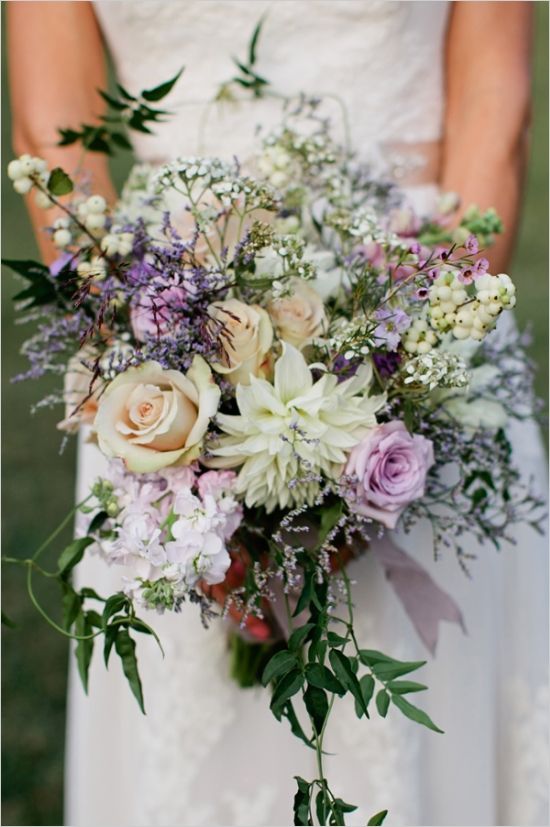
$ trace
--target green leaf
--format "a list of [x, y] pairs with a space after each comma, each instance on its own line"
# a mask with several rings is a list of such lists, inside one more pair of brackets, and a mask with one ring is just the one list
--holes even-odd
[[85, 598], [89, 598], [98, 600], [102, 602], [106, 601], [101, 597], [98, 594], [93, 588], [85, 587], [80, 590], [80, 595], [83, 599]]
[[81, 137], [81, 133], [73, 129], [59, 129], [58, 132], [61, 137], [57, 144], [59, 146], [64, 146], [71, 145], [77, 142]]
[[[365, 707], [368, 707], [374, 691], [375, 686], [375, 682], [371, 675], [363, 675], [359, 682], [364, 702]], [[355, 701], [357, 718], [362, 716], [363, 710]]]
[[183, 73], [185, 67], [182, 67], [176, 75], [172, 79], [161, 84], [149, 90], [142, 91], [141, 95], [144, 99], [150, 102], [155, 102], [160, 100], [166, 96], [177, 82]]
[[328, 808], [327, 807], [327, 796], [326, 791], [323, 784], [323, 789], [320, 789], [317, 794], [315, 802], [317, 819], [319, 825], [323, 825], [327, 823]]
[[58, 294], [55, 286], [52, 282], [49, 269], [40, 263], [30, 260], [18, 260], [2, 259], [2, 263], [29, 282], [29, 286], [24, 289], [13, 296], [13, 300], [17, 302], [30, 300], [26, 308], [59, 302], [58, 301]]
[[414, 671], [425, 665], [426, 661], [408, 662], [397, 662], [392, 663], [380, 662], [371, 665], [371, 667], [377, 678], [383, 681], [391, 680]]
[[4, 611], [1, 611], [1, 623], [7, 627], [12, 629], [17, 628], [17, 626], [14, 621], [13, 621], [6, 615]]
[[297, 783], [298, 789], [295, 795], [293, 804], [294, 820], [294, 825], [309, 825], [312, 823], [309, 818], [309, 813], [310, 791], [311, 785], [299, 776], [294, 776]]
[[349, 658], [340, 651], [336, 649], [331, 649], [329, 653], [329, 660], [337, 678], [342, 685], [352, 693], [360, 708], [367, 717], [369, 717], [367, 708], [364, 701], [359, 682], [354, 672]]
[[146, 134], [153, 134], [149, 128], [145, 126], [143, 116], [135, 112], [129, 120], [127, 126], [132, 129]]
[[113, 97], [106, 92], [100, 89], [97, 90], [101, 96], [108, 104], [112, 108], [118, 111], [122, 111], [128, 108], [128, 104], [118, 100]]
[[379, 715], [384, 718], [386, 715], [388, 710], [390, 699], [389, 695], [385, 689], [381, 689], [376, 696], [376, 705]]
[[116, 132], [112, 132], [111, 137], [112, 141], [118, 146], [124, 149], [132, 150], [132, 145], [128, 138], [122, 133]]
[[295, 669], [282, 677], [276, 685], [272, 698], [270, 706], [273, 713], [279, 720], [284, 706], [288, 700], [296, 694], [302, 688], [304, 681], [304, 675], [300, 670]]
[[325, 541], [328, 535], [336, 525], [342, 516], [343, 512], [343, 501], [339, 499], [334, 503], [322, 510], [321, 516], [318, 541], [319, 548]]
[[63, 620], [63, 626], [66, 630], [70, 630], [71, 626], [75, 621], [82, 608], [82, 598], [73, 588], [70, 584], [63, 581], [61, 581], [63, 590], [64, 592], [62, 600]]
[[248, 57], [250, 66], [254, 66], [256, 62], [257, 52], [257, 48], [260, 36], [266, 17], [265, 13], [260, 19], [256, 25], [251, 38], [249, 46], [249, 53]]
[[[77, 662], [78, 670], [86, 695], [88, 691], [88, 682], [89, 668], [93, 652], [94, 639], [91, 637], [83, 640], [78, 640], [75, 650], [75, 655]], [[75, 628], [75, 633], [80, 636], [84, 636], [92, 634], [93, 630], [85, 614], [81, 613], [76, 617]]]
[[267, 663], [261, 679], [263, 685], [266, 686], [273, 680], [282, 676], [298, 666], [297, 656], [287, 650], [283, 650], [276, 653]]
[[392, 693], [401, 694], [399, 695], [427, 690], [428, 686], [412, 681], [392, 681], [388, 683], [387, 687]]
[[297, 616], [308, 607], [312, 599], [314, 587], [313, 573], [308, 571], [305, 575], [304, 584], [295, 609], [293, 613], [293, 617]]
[[390, 657], [376, 650], [361, 649], [359, 652], [359, 657], [362, 663], [368, 666], [383, 662], [388, 663], [396, 663], [396, 661]]
[[288, 642], [288, 648], [293, 651], [298, 650], [303, 644], [309, 635], [311, 631], [315, 628], [315, 624], [311, 623], [307, 623], [302, 626], [294, 630], [290, 636]]
[[97, 611], [93, 610], [86, 611], [86, 616], [90, 625], [95, 628], [102, 629], [102, 619], [100, 615]]
[[323, 689], [341, 696], [345, 694], [345, 689], [332, 672], [326, 666], [316, 663], [309, 663], [306, 668], [306, 679], [310, 685]]
[[81, 560], [87, 547], [95, 542], [93, 538], [89, 537], [84, 537], [75, 540], [68, 546], [62, 552], [58, 559], [58, 574], [61, 576], [66, 576]]
[[55, 167], [50, 174], [47, 185], [49, 192], [55, 196], [62, 196], [68, 194], [73, 191], [74, 187], [73, 183], [69, 175], [59, 167]]
[[307, 710], [313, 721], [314, 727], [317, 734], [321, 733], [328, 711], [328, 702], [326, 694], [323, 689], [318, 688], [314, 686], [309, 685], [304, 694], [304, 702]]
[[331, 631], [330, 630], [327, 634], [328, 645], [332, 647], [339, 647], [344, 646], [347, 642], [346, 638]]
[[88, 526], [87, 531], [89, 535], [93, 534], [100, 529], [108, 517], [107, 511], [99, 511], [93, 518]]
[[111, 651], [119, 631], [121, 627], [119, 625], [112, 625], [107, 626], [104, 632], [104, 647], [103, 651], [105, 667], [108, 668], [108, 665]]
[[388, 810], [383, 810], [372, 816], [368, 823], [367, 822], [368, 827], [371, 825], [374, 827], [377, 825], [382, 825], [388, 813]]
[[122, 97], [129, 101], [135, 101], [138, 99], [137, 98], [128, 92], [120, 83], [116, 83], [117, 88]]
[[437, 727], [424, 711], [416, 707], [400, 695], [393, 695], [392, 700], [393, 704], [408, 718], [438, 733], [443, 733], [443, 730]]
[[335, 798], [334, 802], [342, 814], [343, 813], [347, 813], [356, 811], [357, 807], [353, 805], [349, 804], [345, 802], [340, 798]]
[[310, 739], [306, 735], [298, 719], [291, 701], [288, 701], [281, 713], [282, 717], [286, 717], [290, 725], [292, 733], [310, 748], [315, 749]]
[[141, 681], [140, 679], [135, 651], [136, 646], [135, 641], [131, 638], [127, 629], [120, 628], [114, 642], [115, 650], [121, 659], [123, 671], [141, 710], [145, 714]]
[[109, 619], [118, 612], [129, 605], [129, 601], [127, 596], [120, 591], [109, 597], [105, 603], [105, 604], [102, 616], [104, 628], [106, 627]]

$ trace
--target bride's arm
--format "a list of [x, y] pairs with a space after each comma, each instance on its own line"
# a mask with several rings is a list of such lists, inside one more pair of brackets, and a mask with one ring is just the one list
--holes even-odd
[[516, 233], [522, 186], [527, 156], [530, 107], [530, 58], [532, 39], [532, 4], [528, 2], [455, 2], [453, 6], [446, 48], [446, 111], [441, 184], [444, 191], [458, 192], [464, 207], [475, 202], [480, 208], [495, 207], [503, 220], [505, 231], [489, 252], [492, 272], [500, 272], [508, 266]]
[[[70, 173], [78, 165], [82, 150], [79, 146], [57, 147], [57, 127], [77, 126], [82, 122], [95, 123], [105, 107], [96, 89], [105, 87], [104, 49], [91, 2], [27, 2], [12, 0], [7, 6], [10, 89], [13, 118], [13, 147], [17, 155], [27, 153], [45, 158], [51, 168], [61, 166]], [[86, 156], [85, 170], [91, 174], [94, 191], [111, 199], [114, 195], [106, 157], [92, 152]], [[50, 222], [51, 214], [37, 208], [32, 194], [26, 201], [42, 255], [48, 263], [58, 254], [41, 229]]]

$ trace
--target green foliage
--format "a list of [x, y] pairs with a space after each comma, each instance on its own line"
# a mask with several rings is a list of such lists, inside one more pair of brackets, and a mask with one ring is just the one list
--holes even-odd
[[76, 274], [71, 268], [70, 264], [65, 266], [55, 278], [51, 275], [49, 268], [39, 262], [31, 260], [24, 260], [2, 259], [2, 264], [8, 267], [29, 284], [13, 296], [13, 300], [22, 304], [24, 310], [51, 304], [63, 310], [68, 310], [68, 303], [75, 292]]
[[376, 825], [382, 825], [388, 813], [388, 810], [383, 810], [371, 817], [371, 818], [367, 823], [368, 827], [371, 825], [374, 827]]
[[74, 188], [74, 186], [70, 176], [59, 167], [52, 169], [48, 180], [47, 187], [50, 193], [55, 196], [63, 196], [72, 192]]
[[[144, 90], [136, 96], [131, 94], [121, 85], [117, 83], [118, 97], [103, 90], [97, 90], [108, 106], [108, 114], [101, 116], [102, 123], [98, 125], [82, 123], [78, 129], [70, 127], [59, 130], [60, 138], [58, 145], [64, 146], [80, 143], [85, 150], [115, 156], [117, 149], [132, 150], [132, 145], [124, 131], [128, 130], [151, 134], [150, 125], [164, 122], [166, 116], [170, 114], [168, 111], [150, 106], [166, 97], [184, 72], [183, 68], [172, 78], [151, 89]], [[62, 195], [72, 190], [72, 183], [67, 175], [60, 170], [53, 170], [48, 186], [53, 195]], [[55, 174], [52, 186], [52, 179]]]
[[269, 85], [269, 81], [258, 74], [255, 68], [257, 60], [257, 53], [259, 40], [265, 19], [265, 14], [256, 25], [253, 32], [248, 46], [246, 58], [240, 59], [233, 57], [233, 61], [239, 72], [228, 81], [221, 86], [216, 98], [218, 100], [230, 100], [234, 97], [231, 92], [231, 85], [234, 84], [250, 91], [255, 98], [259, 98], [263, 96], [265, 90]]

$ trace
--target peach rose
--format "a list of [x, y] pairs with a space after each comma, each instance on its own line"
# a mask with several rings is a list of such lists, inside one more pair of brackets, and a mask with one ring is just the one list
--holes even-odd
[[123, 458], [129, 471], [141, 473], [153, 472], [170, 465], [188, 465], [199, 457], [208, 425], [218, 408], [220, 392], [213, 380], [211, 370], [202, 357], [196, 355], [186, 375], [174, 370], [165, 370], [158, 362], [151, 361], [118, 375], [107, 387], [100, 400], [94, 424], [100, 448], [107, 456]]
[[270, 363], [269, 357], [273, 340], [273, 330], [267, 312], [258, 305], [247, 305], [235, 298], [210, 304], [208, 310], [210, 318], [209, 329], [213, 338], [218, 340], [223, 354], [223, 361], [212, 365], [213, 369], [222, 374], [234, 385], [240, 384], [249, 385], [251, 376], [266, 377], [269, 371]]
[[323, 301], [319, 294], [303, 279], [295, 278], [290, 283], [292, 291], [291, 295], [272, 301], [269, 306], [269, 313], [281, 339], [299, 348], [309, 341], [325, 332], [327, 328], [327, 322]]

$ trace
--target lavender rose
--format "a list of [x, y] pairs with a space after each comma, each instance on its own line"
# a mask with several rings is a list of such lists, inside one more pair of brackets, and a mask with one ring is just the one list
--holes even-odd
[[345, 471], [346, 475], [357, 479], [353, 508], [360, 513], [376, 520], [392, 530], [395, 526], [402, 512], [411, 502], [423, 496], [427, 472], [434, 462], [433, 447], [431, 441], [421, 436], [409, 434], [403, 422], [396, 420], [374, 427], [351, 452]]

